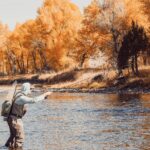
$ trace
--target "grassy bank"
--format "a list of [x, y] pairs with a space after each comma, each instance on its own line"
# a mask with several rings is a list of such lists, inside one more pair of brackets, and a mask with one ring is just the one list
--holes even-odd
[[29, 82], [37, 87], [40, 87], [52, 89], [58, 91], [76, 91], [80, 92], [82, 91], [86, 92], [87, 91], [104, 92], [104, 91], [108, 92], [112, 91], [114, 92], [119, 90], [120, 91], [150, 91], [150, 70], [149, 66], [144, 68], [140, 68], [140, 73], [138, 77], [137, 77], [130, 75], [126, 72], [124, 77], [120, 79], [117, 78], [117, 74], [114, 70], [110, 70], [90, 69], [85, 69], [77, 70], [79, 69], [72, 70], [68, 70], [57, 73], [41, 74], [31, 74], [21, 75], [11, 76], [1, 77], [0, 80], [0, 85], [11, 85], [15, 79], [16, 80], [20, 83]]

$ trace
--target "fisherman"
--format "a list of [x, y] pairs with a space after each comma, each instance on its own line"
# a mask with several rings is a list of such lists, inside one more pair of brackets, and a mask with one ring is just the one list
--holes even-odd
[[26, 104], [32, 104], [43, 100], [47, 98], [51, 93], [52, 92], [47, 92], [39, 96], [35, 97], [32, 98], [28, 96], [31, 92], [30, 87], [31, 89], [31, 87], [30, 83], [24, 83], [22, 86], [20, 91], [15, 94], [14, 99], [14, 103], [13, 103], [11, 111], [9, 116], [7, 120], [8, 125], [10, 129], [10, 136], [5, 145], [6, 147], [13, 148], [22, 148], [24, 140], [24, 132], [22, 118], [25, 114], [27, 110], [26, 108]]

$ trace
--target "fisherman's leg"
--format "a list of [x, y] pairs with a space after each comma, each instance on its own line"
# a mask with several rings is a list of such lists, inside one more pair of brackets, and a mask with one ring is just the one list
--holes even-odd
[[15, 143], [15, 146], [16, 148], [21, 147], [23, 146], [24, 138], [24, 132], [23, 123], [21, 119], [17, 119], [17, 122], [15, 130], [16, 129]]
[[9, 126], [10, 135], [6, 143], [5, 144], [6, 147], [8, 147], [11, 140], [11, 130], [10, 123], [9, 122], [11, 121], [7, 120], [8, 128]]
[[12, 120], [10, 117], [7, 122], [9, 127], [10, 132], [10, 136], [7, 141], [5, 145], [6, 147], [10, 147], [8, 146], [12, 145], [14, 137], [15, 137], [13, 133], [13, 129]]

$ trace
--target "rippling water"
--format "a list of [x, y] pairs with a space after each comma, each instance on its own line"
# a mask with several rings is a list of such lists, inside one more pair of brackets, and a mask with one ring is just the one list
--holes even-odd
[[[41, 102], [29, 106], [29, 110], [27, 114], [24, 118], [24, 124], [26, 137], [24, 146], [24, 150], [149, 150], [150, 148], [150, 95], [146, 94], [142, 95], [132, 95], [96, 94], [70, 93], [55, 93], [46, 101]], [[4, 144], [9, 135], [8, 128], [5, 121], [4, 123], [0, 117], [0, 147]], [[2, 102], [0, 100], [0, 105]]]

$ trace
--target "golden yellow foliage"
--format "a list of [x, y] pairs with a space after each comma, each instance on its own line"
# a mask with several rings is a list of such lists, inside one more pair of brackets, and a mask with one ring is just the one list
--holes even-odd
[[0, 61], [1, 59], [0, 66], [0, 74], [4, 74], [6, 72], [6, 68], [5, 53], [7, 39], [10, 33], [9, 29], [8, 29], [7, 25], [3, 25], [0, 21]]
[[[73, 61], [71, 60], [76, 60], [76, 62], [81, 68], [85, 60], [98, 55], [99, 51], [103, 53], [108, 57], [108, 60], [112, 60], [112, 57], [114, 63], [117, 56], [116, 54], [119, 50], [122, 38], [131, 25], [132, 21], [136, 22], [147, 30], [149, 28], [150, 18], [150, 13], [149, 8], [150, 4], [149, 0], [107, 0], [103, 1], [97, 0], [92, 0], [90, 5], [86, 8], [85, 8], [83, 16], [81, 14], [78, 7], [69, 0], [44, 0], [43, 4], [38, 10], [36, 19], [32, 20], [29, 20], [22, 24], [17, 24], [13, 32], [9, 32], [8, 28], [0, 23], [0, 57], [3, 61], [1, 65], [1, 72], [4, 72], [8, 74], [19, 73], [39, 72], [52, 70], [56, 71], [62, 69], [72, 66]], [[73, 57], [75, 59], [70, 59]]]
[[19, 73], [38, 72], [50, 70], [56, 70], [64, 68], [69, 61], [66, 58], [67, 52], [71, 49], [80, 26], [81, 20], [81, 15], [79, 10], [77, 6], [70, 2], [70, 0], [45, 0], [42, 6], [38, 11], [38, 17], [34, 20], [29, 20], [24, 23], [20, 25], [18, 24], [15, 29], [7, 39], [6, 55], [7, 67], [7, 73]]
[[[79, 33], [79, 39], [80, 39], [78, 43], [79, 51], [81, 57], [78, 57], [82, 64], [83, 64], [83, 57], [84, 59], [89, 56], [93, 55], [99, 50], [100, 50], [105, 53], [105, 54], [108, 58], [108, 60], [110, 60], [114, 63], [112, 65], [116, 66], [116, 62], [117, 54], [120, 48], [123, 36], [127, 31], [131, 25], [133, 20], [139, 24], [139, 25], [144, 26], [145, 29], [148, 29], [149, 26], [148, 19], [143, 10], [143, 5], [140, 1], [134, 0], [106, 0], [102, 2], [98, 0], [93, 0], [90, 5], [86, 8], [84, 14], [84, 18], [82, 22], [82, 28]], [[110, 63], [109, 61], [107, 62]]]
[[77, 34], [77, 32], [80, 26], [81, 19], [81, 15], [79, 9], [72, 3], [68, 0], [54, 0], [48, 1], [50, 0], [45, 0], [44, 4], [43, 5], [38, 11], [39, 15], [36, 20], [38, 26], [41, 26], [44, 32], [45, 32], [44, 39], [46, 40], [47, 50], [47, 56], [49, 59], [49, 64], [51, 64], [51, 66], [55, 66], [56, 69], [64, 67], [63, 62], [62, 64], [63, 59], [71, 48], [74, 42], [74, 40]]

